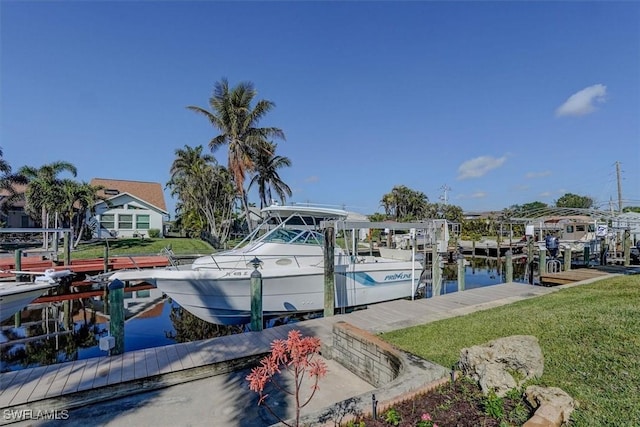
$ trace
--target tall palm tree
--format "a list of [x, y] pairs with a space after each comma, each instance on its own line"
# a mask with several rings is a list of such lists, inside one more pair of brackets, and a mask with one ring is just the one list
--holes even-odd
[[13, 174], [11, 166], [3, 158], [3, 152], [0, 147], [0, 191], [4, 192], [6, 197], [0, 201], [1, 207], [4, 212], [8, 210], [10, 206], [24, 196], [17, 192], [16, 193], [15, 185], [27, 185], [27, 178], [20, 174]]
[[84, 182], [79, 183], [73, 180], [68, 179], [64, 179], [60, 181], [61, 187], [61, 197], [58, 208], [63, 222], [73, 229], [76, 239], [73, 247], [77, 247], [84, 233], [87, 223], [87, 212], [95, 214], [95, 208], [96, 202], [107, 198], [100, 195], [100, 191], [105, 189], [103, 186], [93, 186], [88, 183]]
[[257, 184], [260, 197], [260, 207], [268, 206], [271, 202], [272, 198], [272, 189], [277, 194], [283, 204], [287, 196], [291, 196], [292, 192], [289, 186], [282, 181], [278, 173], [278, 169], [291, 166], [291, 160], [287, 157], [275, 155], [277, 144], [268, 142], [258, 149], [254, 157], [255, 158], [254, 169], [255, 174], [252, 178], [248, 188], [251, 188], [255, 184]]
[[252, 108], [252, 103], [257, 94], [252, 82], [242, 82], [230, 89], [227, 79], [223, 78], [215, 84], [213, 94], [209, 101], [210, 110], [196, 106], [188, 106], [187, 108], [206, 117], [213, 127], [221, 133], [210, 140], [209, 147], [213, 151], [227, 144], [228, 152], [228, 168], [233, 177], [237, 192], [240, 197], [244, 207], [248, 225], [251, 232], [251, 225], [249, 221], [249, 208], [244, 185], [246, 174], [254, 169], [254, 162], [252, 156], [258, 146], [267, 142], [270, 138], [285, 139], [284, 131], [275, 127], [258, 127], [259, 121], [276, 105], [272, 102], [267, 100], [258, 100]]
[[[77, 169], [73, 164], [63, 161], [59, 161], [36, 168], [29, 166], [24, 166], [18, 171], [28, 179], [26, 194], [26, 211], [35, 219], [39, 213], [41, 216], [41, 226], [45, 228], [49, 226], [49, 214], [55, 212], [60, 212], [60, 201], [62, 198], [62, 181], [57, 177], [60, 173], [67, 171], [71, 173], [73, 177], [77, 176]], [[44, 239], [45, 249], [48, 244], [45, 232]]]

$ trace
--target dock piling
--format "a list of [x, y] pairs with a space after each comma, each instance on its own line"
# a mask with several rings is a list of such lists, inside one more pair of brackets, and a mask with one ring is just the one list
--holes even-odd
[[112, 356], [124, 353], [124, 326], [125, 322], [124, 309], [124, 283], [117, 279], [111, 282], [108, 286], [109, 293], [110, 323], [109, 321], [110, 334], [115, 340], [115, 346], [111, 349], [109, 354]]
[[250, 284], [251, 298], [251, 331], [259, 331], [263, 330], [263, 303], [262, 299], [263, 295], [262, 278], [261, 274], [258, 268], [262, 262], [256, 256], [251, 262], [255, 270], [251, 274]]
[[564, 248], [564, 257], [563, 255], [564, 261], [564, 271], [570, 271], [571, 269], [572, 255], [571, 247], [568, 246]]
[[464, 255], [460, 252], [457, 257], [458, 275], [457, 281], [458, 283], [458, 292], [466, 290], [465, 289], [465, 260]]
[[626, 229], [624, 232], [623, 239], [624, 262], [624, 264], [625, 268], [626, 267], [630, 266], [630, 258], [631, 238], [630, 229]]
[[505, 267], [506, 283], [510, 283], [513, 282], [513, 264], [512, 260], [513, 254], [511, 249], [509, 249], [505, 254]]
[[547, 272], [546, 257], [546, 247], [544, 248], [539, 249], [539, 274], [543, 274]]
[[109, 248], [107, 243], [104, 248], [103, 262], [104, 264], [103, 268], [103, 272], [106, 273], [108, 272], [109, 256]]
[[335, 231], [333, 226], [329, 226], [325, 228], [324, 239], [324, 317], [333, 316], [335, 311]]

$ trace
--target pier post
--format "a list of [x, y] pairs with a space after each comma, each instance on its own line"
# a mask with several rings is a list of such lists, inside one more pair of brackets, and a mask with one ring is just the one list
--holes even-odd
[[[14, 264], [15, 270], [19, 271], [22, 270], [21, 262], [22, 254], [22, 249], [16, 249], [14, 253]], [[16, 273], [15, 281], [23, 281], [24, 279], [23, 275]]]
[[108, 272], [109, 256], [109, 248], [107, 243], [104, 248], [103, 262], [104, 262], [103, 268], [103, 272], [105, 273]]
[[543, 274], [547, 272], [546, 269], [546, 246], [545, 248], [541, 248], [539, 251], [539, 274]]
[[110, 330], [110, 334], [115, 340], [115, 346], [111, 349], [109, 354], [112, 356], [124, 353], [124, 303], [124, 283], [117, 278], [108, 285], [109, 293], [110, 319], [109, 326]]
[[601, 248], [600, 253], [600, 265], [605, 265], [607, 264], [607, 260], [608, 244], [607, 244], [605, 239], [601, 237], [601, 241], [600, 248]]
[[255, 270], [251, 274], [250, 284], [251, 300], [251, 331], [259, 331], [263, 330], [263, 299], [262, 301], [263, 294], [262, 277], [258, 267], [260, 266], [261, 262], [256, 256], [251, 262]]
[[512, 258], [513, 254], [511, 249], [509, 249], [505, 254], [505, 265], [506, 283], [510, 283], [513, 282], [513, 265]]
[[564, 271], [570, 271], [571, 269], [572, 255], [571, 247], [568, 246], [564, 248], [564, 257], [563, 255], [564, 261]]
[[15, 328], [17, 328], [21, 327], [21, 312], [22, 310], [19, 311], [14, 314], [14, 324]]
[[532, 236], [527, 236], [527, 259], [528, 277], [529, 275], [528, 280], [529, 284], [533, 284], [533, 276], [534, 278], [533, 269], [533, 261], [534, 257], [533, 250], [534, 244]]
[[71, 263], [71, 236], [70, 232], [64, 232], [63, 235], [63, 251], [64, 251], [63, 255], [64, 265], [70, 265]]
[[432, 297], [439, 296], [441, 292], [441, 281], [440, 260], [440, 256], [438, 252], [438, 245], [436, 240], [432, 247]]
[[631, 230], [627, 229], [624, 231], [623, 240], [624, 262], [624, 266], [626, 267], [630, 266], [630, 258], [631, 238], [630, 231]]
[[590, 262], [590, 246], [585, 245], [583, 251], [583, 263], [585, 266], [589, 266]]
[[103, 312], [105, 315], [109, 315], [109, 288], [108, 284], [104, 286], [103, 297]]
[[71, 311], [70, 300], [66, 300], [64, 301], [63, 302], [63, 314], [64, 312], [63, 320], [64, 326], [66, 330], [69, 330], [71, 325]]
[[325, 228], [324, 239], [324, 317], [333, 316], [335, 311], [335, 231], [333, 226], [329, 226]]
[[458, 277], [458, 292], [466, 290], [465, 289], [465, 260], [464, 255], [460, 252], [457, 257], [457, 263], [458, 269], [457, 273]]

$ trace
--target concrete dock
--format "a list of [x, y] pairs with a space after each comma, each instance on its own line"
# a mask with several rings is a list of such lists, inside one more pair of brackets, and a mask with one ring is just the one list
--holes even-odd
[[[200, 341], [134, 351], [117, 356], [108, 356], [28, 369], [0, 374], [0, 407], [4, 415], [0, 425], [10, 424], [21, 420], [16, 418], [20, 411], [36, 411], [71, 410], [101, 403], [108, 400], [186, 383], [225, 374], [229, 375], [254, 364], [269, 350], [273, 339], [285, 339], [289, 330], [298, 329], [304, 334], [319, 337], [324, 345], [331, 345], [333, 325], [341, 320], [374, 334], [426, 323], [508, 304], [517, 301], [551, 293], [572, 285], [544, 287], [515, 283], [510, 283], [472, 289], [420, 300], [399, 300], [372, 305], [364, 310], [265, 329], [260, 332], [251, 332]], [[328, 392], [313, 403], [328, 406], [345, 399], [341, 395]], [[335, 365], [338, 382], [347, 380], [351, 372]], [[254, 394], [247, 389], [244, 394]], [[365, 390], [366, 385], [356, 389]], [[590, 281], [606, 277], [600, 276]]]

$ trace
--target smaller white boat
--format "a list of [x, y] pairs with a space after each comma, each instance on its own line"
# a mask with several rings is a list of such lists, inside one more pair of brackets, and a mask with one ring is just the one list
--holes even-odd
[[48, 268], [45, 272], [11, 271], [11, 273], [33, 275], [37, 277], [32, 281], [17, 281], [0, 283], [0, 321], [4, 321], [20, 311], [37, 298], [59, 284], [61, 279], [74, 274], [69, 270], [56, 271]]

